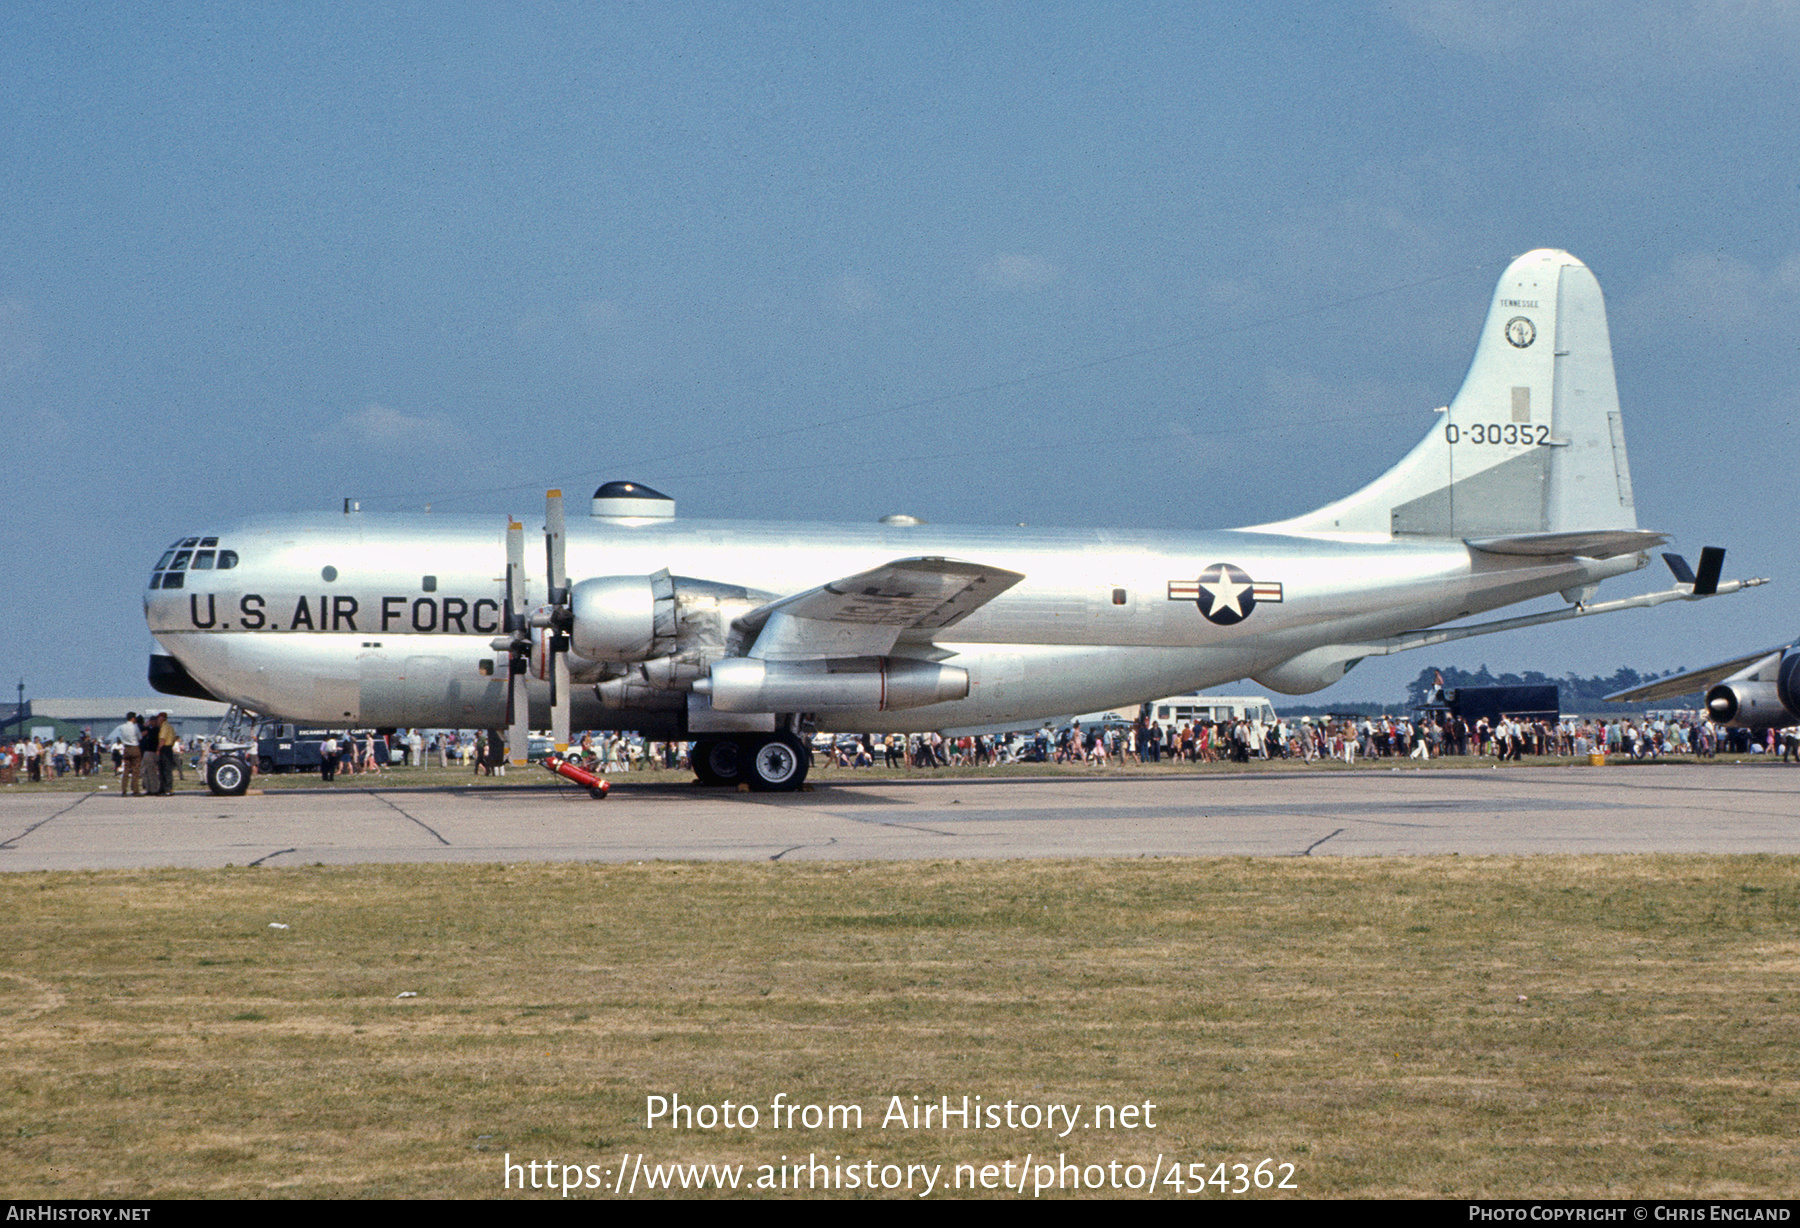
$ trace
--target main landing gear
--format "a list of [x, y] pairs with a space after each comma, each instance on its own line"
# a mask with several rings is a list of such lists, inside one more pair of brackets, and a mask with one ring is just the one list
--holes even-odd
[[717, 786], [732, 786], [742, 783], [754, 791], [765, 792], [796, 791], [804, 784], [809, 768], [808, 750], [799, 738], [788, 732], [704, 737], [694, 743], [690, 756], [691, 766], [702, 783]]

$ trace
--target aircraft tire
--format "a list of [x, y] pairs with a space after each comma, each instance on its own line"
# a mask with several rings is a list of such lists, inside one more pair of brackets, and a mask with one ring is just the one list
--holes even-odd
[[738, 783], [745, 752], [733, 738], [709, 738], [697, 740], [690, 754], [691, 766], [702, 784], [710, 786], [732, 786]]
[[809, 764], [806, 749], [792, 734], [781, 734], [747, 740], [740, 760], [744, 765], [744, 777], [753, 791], [766, 792], [796, 791], [802, 786], [807, 776]]
[[210, 760], [207, 769], [207, 782], [210, 792], [217, 796], [243, 796], [247, 791], [251, 775], [248, 763], [236, 755], [223, 755]]

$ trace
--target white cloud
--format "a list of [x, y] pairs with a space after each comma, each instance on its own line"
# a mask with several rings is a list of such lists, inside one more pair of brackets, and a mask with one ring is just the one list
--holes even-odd
[[877, 310], [882, 306], [882, 298], [874, 283], [868, 278], [852, 274], [847, 274], [838, 278], [827, 287], [825, 298], [831, 307], [846, 314], [862, 314]]
[[616, 301], [608, 299], [593, 299], [582, 304], [582, 313], [588, 331], [596, 335], [617, 331], [624, 322], [626, 314]]
[[1570, 6], [1562, 0], [1512, 0], [1508, 4], [1483, 0], [1394, 0], [1387, 11], [1425, 42], [1492, 58], [1527, 55], [1564, 67], [1577, 63], [1587, 69], [1641, 73], [1652, 67], [1665, 71], [1714, 71], [1725, 65], [1763, 59], [1792, 60], [1800, 30], [1800, 0], [1657, 0], [1637, 6]]
[[1398, 0], [1389, 10], [1407, 27], [1426, 40], [1457, 49], [1488, 53], [1512, 50], [1527, 40], [1541, 16], [1531, 5], [1482, 3], [1478, 0]]
[[[1358, 422], [1381, 422], [1375, 433], [1385, 437], [1393, 432], [1406, 437], [1416, 423], [1421, 430], [1430, 425], [1430, 395], [1419, 390], [1373, 379], [1331, 380], [1310, 372], [1269, 367], [1263, 374], [1268, 403], [1289, 424], [1304, 424], [1309, 430], [1313, 424], [1353, 425]], [[1398, 457], [1399, 453], [1391, 439], [1380, 446]]]
[[1786, 258], [1777, 270], [1774, 276], [1775, 282], [1791, 293], [1800, 292], [1800, 253]]
[[461, 447], [470, 442], [468, 431], [444, 414], [409, 414], [373, 402], [362, 409], [345, 414], [335, 426], [315, 437], [320, 444], [352, 448], [371, 448], [386, 452], [398, 452], [419, 447], [429, 447], [435, 450]]
[[1017, 253], [1001, 253], [984, 263], [978, 272], [981, 282], [990, 289], [1000, 291], [1034, 291], [1042, 289], [1060, 278], [1062, 271], [1059, 266], [1040, 257]]
[[0, 298], [0, 376], [11, 376], [20, 374], [40, 363], [43, 355], [43, 348], [26, 303], [19, 298]]
[[1625, 309], [1628, 318], [1680, 320], [1710, 329], [1756, 331], [1772, 328], [1788, 332], [1800, 293], [1800, 255], [1791, 255], [1766, 272], [1745, 259], [1726, 253], [1687, 253], [1673, 259], [1667, 268], [1632, 295]]

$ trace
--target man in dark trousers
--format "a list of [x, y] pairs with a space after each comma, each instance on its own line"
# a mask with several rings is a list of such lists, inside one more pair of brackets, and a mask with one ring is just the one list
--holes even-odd
[[160, 734], [163, 718], [162, 714], [156, 714], [145, 719], [139, 738], [140, 757], [143, 791], [145, 795], [159, 795], [162, 791], [160, 752]]

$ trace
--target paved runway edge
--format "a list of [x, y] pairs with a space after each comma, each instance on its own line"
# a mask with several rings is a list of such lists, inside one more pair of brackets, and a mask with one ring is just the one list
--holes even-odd
[[1725, 769], [1677, 766], [1653, 771], [1626, 767], [1208, 775], [833, 781], [801, 795], [773, 795], [702, 789], [685, 783], [621, 781], [607, 802], [557, 788], [284, 790], [232, 799], [189, 792], [162, 799], [130, 799], [113, 794], [21, 793], [0, 797], [0, 870], [434, 862], [1134, 857], [1139, 856], [1338, 856], [1644, 853], [1790, 853], [1800, 848], [1800, 776], [1768, 768]]

